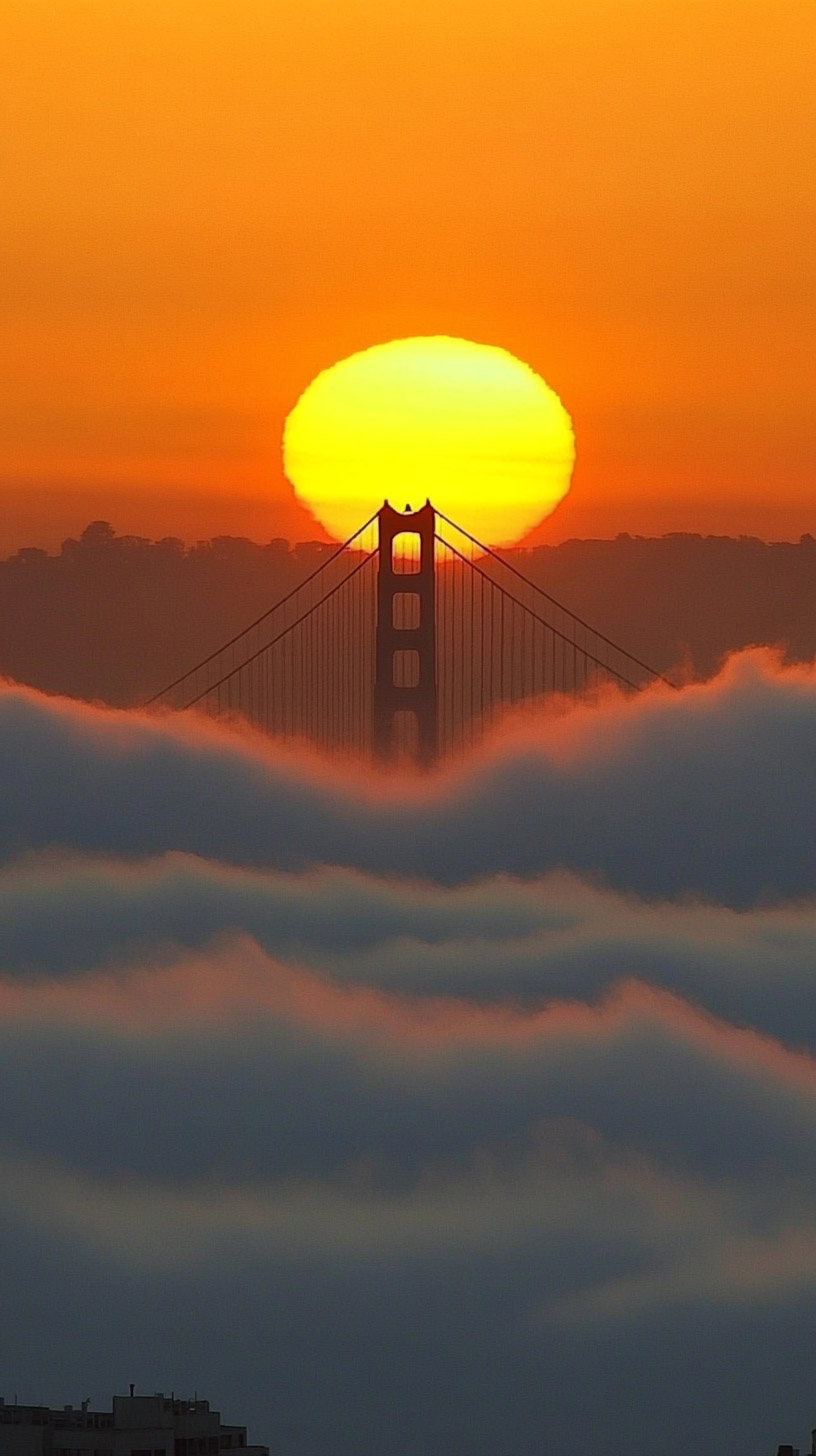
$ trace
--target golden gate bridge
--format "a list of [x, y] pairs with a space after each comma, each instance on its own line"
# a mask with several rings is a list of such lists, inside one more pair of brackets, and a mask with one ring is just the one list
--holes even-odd
[[418, 510], [397, 511], [387, 502], [312, 573], [247, 626], [152, 697], [148, 705], [200, 710], [214, 717], [245, 721], [273, 737], [308, 742], [325, 753], [416, 763], [424, 767], [468, 749], [507, 711], [548, 698], [588, 698], [610, 683], [629, 693], [657, 681], [675, 687], [668, 679], [568, 609], [500, 555], [428, 503]]

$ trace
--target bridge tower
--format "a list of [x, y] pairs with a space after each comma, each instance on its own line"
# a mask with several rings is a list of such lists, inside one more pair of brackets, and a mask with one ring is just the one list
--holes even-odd
[[385, 762], [404, 754], [426, 768], [434, 762], [437, 752], [436, 595], [435, 558], [435, 513], [429, 501], [417, 511], [398, 512], [386, 502], [378, 513], [378, 570], [375, 678], [373, 700], [373, 746], [376, 757]]

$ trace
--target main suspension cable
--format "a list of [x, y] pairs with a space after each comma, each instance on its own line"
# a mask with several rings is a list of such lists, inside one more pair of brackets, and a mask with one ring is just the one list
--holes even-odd
[[362, 560], [340, 581], [276, 636], [255, 651], [213, 683], [209, 684], [195, 696], [184, 704], [179, 711], [185, 711], [222, 686], [273, 647], [316, 612], [363, 569], [378, 553], [378, 547], [364, 556]]
[[[437, 533], [435, 539], [455, 556], [488, 582], [494, 589], [538, 623], [578, 651], [582, 656], [632, 689], [637, 689], [639, 685], [584, 648], [579, 648], [574, 641], [526, 604], [517, 598], [474, 562], [470, 560]], [[622, 649], [617, 649], [625, 656], [630, 656]], [[660, 673], [653, 676], [660, 677]]]
[[[483, 553], [489, 556], [516, 576], [521, 581], [602, 641], [654, 678], [677, 691], [677, 685], [657, 670], [639, 659], [583, 619], [534, 582], [494, 550], [480, 541], [441, 511], [435, 508], [436, 515], [469, 541]], [[461, 560], [468, 559], [462, 555]]]
[[349, 548], [360, 535], [372, 525], [377, 518], [378, 512], [376, 512], [365, 522], [324, 561], [305, 578], [246, 627], [172, 682], [146, 700], [142, 707], [148, 707], [182, 684], [186, 679], [194, 675], [227, 650], [281, 608], [315, 579], [345, 551]]

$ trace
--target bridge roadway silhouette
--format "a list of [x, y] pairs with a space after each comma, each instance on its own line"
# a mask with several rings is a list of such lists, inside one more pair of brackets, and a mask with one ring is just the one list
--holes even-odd
[[573, 613], [509, 562], [431, 505], [399, 512], [387, 502], [305, 579], [248, 626], [153, 696], [147, 705], [200, 710], [212, 716], [246, 722], [277, 738], [306, 741], [326, 753], [415, 763], [422, 768], [468, 749], [505, 713], [547, 697], [586, 698], [609, 682], [628, 692], [668, 679]]

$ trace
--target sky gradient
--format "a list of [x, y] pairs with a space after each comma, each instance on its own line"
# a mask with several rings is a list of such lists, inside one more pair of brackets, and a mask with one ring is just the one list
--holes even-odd
[[795, 537], [814, 526], [814, 198], [816, 17], [810, 0], [451, 0], [443, 8], [428, 0], [229, 0], [8, 0], [3, 8], [4, 248], [4, 380], [0, 551], [30, 542], [51, 547], [98, 515], [145, 535], [318, 535], [281, 474], [280, 441], [285, 415], [318, 371], [356, 350], [396, 337], [444, 332], [502, 346], [530, 364], [561, 396], [575, 423], [578, 457], [572, 492], [545, 529], [545, 538], [683, 529]]

